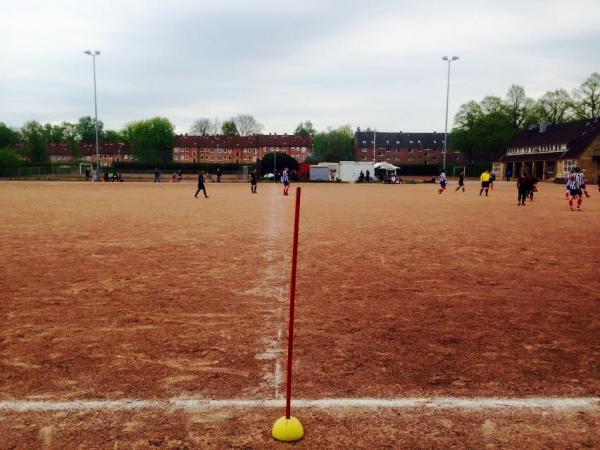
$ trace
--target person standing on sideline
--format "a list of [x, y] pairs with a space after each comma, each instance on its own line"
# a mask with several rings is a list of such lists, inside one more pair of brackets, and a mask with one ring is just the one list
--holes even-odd
[[198, 188], [195, 194], [195, 198], [198, 198], [198, 192], [203, 191], [205, 198], [209, 198], [206, 192], [204, 174], [201, 170], [198, 175]]
[[494, 173], [491, 173], [490, 176], [490, 189], [493, 190], [494, 190], [494, 186], [496, 177]]
[[490, 179], [490, 175], [489, 170], [485, 170], [481, 175], [480, 177], [481, 183], [481, 187], [479, 196], [481, 196], [485, 189], [485, 195], [488, 196], [489, 187]]
[[365, 176], [365, 181], [366, 183], [370, 183], [371, 178], [370, 173], [370, 172], [367, 168]]
[[438, 191], [439, 194], [441, 194], [445, 191], [447, 183], [447, 180], [445, 172], [441, 172], [439, 181], [440, 185], [440, 187]]
[[281, 178], [282, 182], [284, 186], [284, 190], [283, 192], [287, 197], [290, 184], [288, 169], [287, 167], [286, 167], [283, 172]]
[[222, 172], [220, 168], [217, 168], [216, 174], [217, 176], [217, 182], [220, 183], [221, 183], [221, 180]]
[[464, 181], [465, 174], [464, 170], [460, 172], [458, 179], [458, 186], [455, 190], [455, 192], [461, 189], [462, 187], [462, 191], [465, 192]]
[[580, 211], [582, 202], [582, 192], [580, 183], [581, 179], [580, 175], [579, 168], [575, 168], [574, 170], [569, 173], [566, 179], [566, 185], [568, 194], [569, 210], [573, 211], [573, 201], [576, 197], [577, 201], [577, 210]]
[[253, 169], [250, 174], [251, 192], [252, 193], [257, 193], [257, 173], [256, 169]]
[[154, 182], [160, 182], [160, 176], [161, 174], [159, 169], [157, 168], [155, 168], [154, 175]]
[[527, 172], [525, 172], [517, 179], [518, 199], [518, 206], [525, 206], [525, 201], [531, 188], [531, 178]]
[[512, 173], [512, 169], [507, 169], [506, 172], [506, 181], [509, 182], [511, 181]]

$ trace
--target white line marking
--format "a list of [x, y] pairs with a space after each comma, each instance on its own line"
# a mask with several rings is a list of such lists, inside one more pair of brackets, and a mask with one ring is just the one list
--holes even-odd
[[[506, 398], [484, 397], [475, 398], [453, 397], [409, 397], [392, 399], [376, 398], [337, 398], [315, 399], [297, 399], [292, 402], [293, 408], [341, 409], [348, 408], [385, 409], [446, 409], [469, 410], [499, 409], [568, 410], [587, 410], [600, 411], [600, 397], [552, 397]], [[170, 409], [198, 410], [219, 409], [284, 408], [285, 404], [284, 399], [227, 399], [173, 398], [162, 400], [148, 400], [130, 399], [108, 400], [44, 401], [28, 401], [10, 400], [0, 401], [0, 410], [19, 412], [32, 411], [104, 410]]]

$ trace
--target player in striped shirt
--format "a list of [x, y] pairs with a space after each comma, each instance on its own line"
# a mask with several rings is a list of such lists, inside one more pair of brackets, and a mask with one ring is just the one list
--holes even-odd
[[582, 198], [581, 183], [582, 178], [580, 173], [579, 168], [576, 168], [568, 174], [566, 180], [566, 185], [569, 197], [569, 207], [572, 212], [573, 210], [573, 200], [577, 197], [577, 210], [580, 211], [581, 209]]
[[447, 178], [445, 172], [442, 172], [440, 175], [439, 184], [440, 182], [440, 187], [438, 191], [439, 194], [441, 194], [445, 191], [447, 184]]
[[587, 192], [585, 178], [585, 169], [582, 169], [580, 173], [581, 178], [580, 187], [583, 193], [584, 195], [585, 193], [586, 198], [589, 198], [590, 196], [591, 195]]

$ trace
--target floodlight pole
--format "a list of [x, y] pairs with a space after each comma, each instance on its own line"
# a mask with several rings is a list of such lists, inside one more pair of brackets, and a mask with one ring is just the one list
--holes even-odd
[[93, 52], [87, 49], [84, 53], [91, 56], [93, 61], [93, 71], [94, 93], [94, 98], [95, 120], [95, 142], [97, 161], [97, 175], [99, 180], [100, 175], [100, 171], [99, 144], [98, 116], [97, 111], [97, 96], [96, 79], [95, 56], [100, 55], [100, 51], [96, 50]]
[[453, 56], [451, 57], [445, 56], [441, 59], [448, 62], [447, 77], [447, 89], [446, 106], [445, 123], [444, 144], [443, 169], [445, 172], [446, 168], [447, 142], [448, 115], [449, 103], [449, 97], [450, 75], [450, 70], [451, 62], [459, 59], [459, 56]]

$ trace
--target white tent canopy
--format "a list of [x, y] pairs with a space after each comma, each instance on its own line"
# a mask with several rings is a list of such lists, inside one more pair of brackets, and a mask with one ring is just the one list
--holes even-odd
[[374, 164], [374, 168], [377, 169], [390, 170], [388, 171], [400, 169], [398, 167], [386, 162], [379, 162]]

